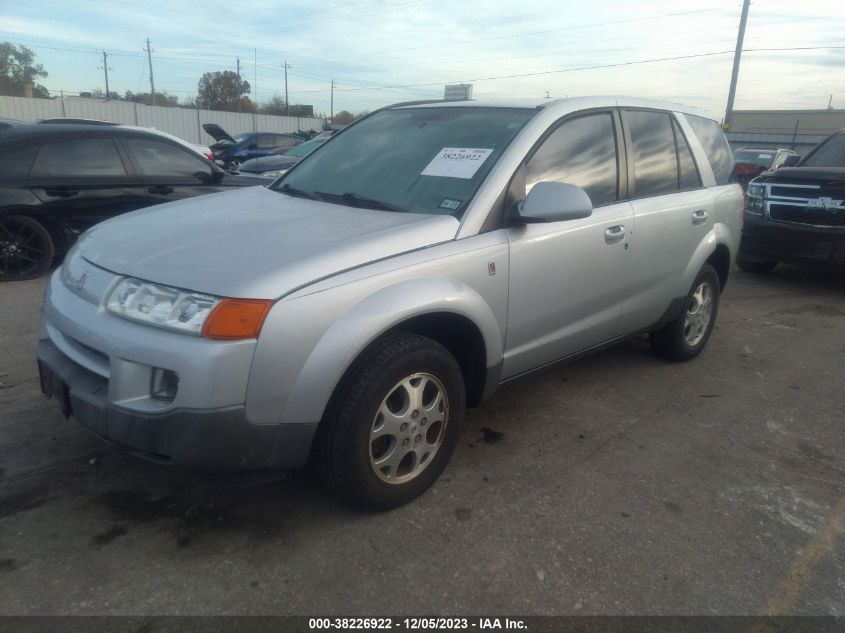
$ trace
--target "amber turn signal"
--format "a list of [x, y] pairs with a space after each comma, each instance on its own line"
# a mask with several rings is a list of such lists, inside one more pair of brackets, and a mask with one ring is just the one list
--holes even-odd
[[274, 301], [268, 300], [236, 299], [227, 298], [220, 301], [206, 320], [202, 330], [202, 336], [215, 339], [241, 339], [256, 338], [261, 330], [265, 318]]

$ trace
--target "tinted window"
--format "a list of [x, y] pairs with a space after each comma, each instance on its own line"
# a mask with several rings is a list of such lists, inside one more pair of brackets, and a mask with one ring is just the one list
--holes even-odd
[[48, 143], [42, 146], [32, 171], [33, 175], [48, 176], [121, 176], [126, 174], [123, 164], [112, 139], [106, 138], [96, 138]]
[[845, 167], [845, 134], [841, 133], [837, 133], [830, 137], [819, 145], [802, 161], [801, 166], [818, 167]]
[[0, 150], [0, 176], [24, 176], [28, 175], [33, 163], [38, 150], [37, 146], [29, 146]]
[[269, 149], [275, 147], [275, 141], [276, 137], [271, 134], [261, 134], [257, 136], [257, 138], [252, 140], [249, 144], [256, 143], [258, 148], [265, 149]]
[[699, 188], [702, 186], [699, 174], [689, 146], [682, 132], [674, 119], [672, 123], [675, 137], [678, 154], [679, 182], [679, 188], [681, 191]]
[[548, 181], [564, 182], [579, 186], [587, 192], [594, 206], [599, 206], [617, 201], [617, 166], [616, 145], [611, 114], [602, 113], [580, 117], [562, 124], [546, 139], [526, 165], [526, 194], [537, 182]]
[[671, 119], [669, 113], [642, 111], [626, 111], [625, 122], [630, 131], [634, 158], [633, 168], [636, 196], [641, 197], [659, 195], [678, 191], [678, 165]]
[[297, 139], [289, 136], [281, 135], [275, 135], [275, 147], [291, 147], [297, 144]]
[[702, 145], [711, 165], [717, 185], [728, 184], [735, 181], [734, 172], [734, 160], [727, 140], [721, 128], [717, 122], [712, 120], [687, 114], [686, 118]]
[[168, 143], [147, 139], [126, 139], [126, 145], [140, 169], [142, 174], [147, 176], [196, 177], [198, 173], [208, 175], [211, 171], [209, 166], [187, 149], [182, 149]]

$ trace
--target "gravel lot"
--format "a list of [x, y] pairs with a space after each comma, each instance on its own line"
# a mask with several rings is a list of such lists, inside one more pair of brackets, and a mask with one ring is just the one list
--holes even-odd
[[346, 509], [304, 472], [261, 486], [241, 487], [146, 463], [91, 436], [40, 395], [33, 353], [42, 281], [0, 285], [0, 614], [664, 614], [845, 614], [845, 276], [784, 267], [767, 277], [735, 272], [724, 296], [716, 331], [702, 357], [683, 366], [659, 361], [642, 337], [573, 364], [545, 372], [504, 389], [479, 410], [471, 411], [459, 448], [440, 482], [417, 502], [393, 512], [369, 516]]

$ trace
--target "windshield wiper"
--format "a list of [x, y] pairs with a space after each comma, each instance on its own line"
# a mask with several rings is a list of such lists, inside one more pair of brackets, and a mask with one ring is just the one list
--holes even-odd
[[313, 200], [321, 200], [321, 196], [315, 192], [311, 192], [299, 189], [293, 187], [288, 184], [284, 184], [278, 190], [287, 194], [293, 196], [301, 197]]
[[388, 202], [372, 198], [365, 197], [353, 192], [348, 192], [341, 194], [326, 192], [315, 192], [320, 198], [327, 199], [336, 199], [359, 207], [398, 212], [407, 213], [409, 210], [402, 207]]

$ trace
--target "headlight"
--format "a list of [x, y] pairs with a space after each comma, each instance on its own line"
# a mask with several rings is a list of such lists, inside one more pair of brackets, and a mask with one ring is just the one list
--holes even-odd
[[128, 319], [196, 335], [200, 335], [206, 319], [221, 300], [219, 297], [185, 291], [126, 277], [110, 293], [107, 303], [107, 309], [111, 312]]
[[766, 188], [762, 185], [751, 182], [747, 188], [747, 200], [746, 211], [755, 214], [760, 215], [763, 213], [764, 205], [764, 201], [766, 194]]
[[281, 169], [277, 170], [273, 170], [261, 172], [260, 176], [271, 177], [275, 178], [280, 176], [288, 171], [287, 169]]

